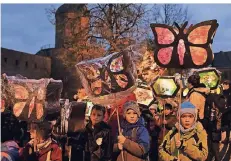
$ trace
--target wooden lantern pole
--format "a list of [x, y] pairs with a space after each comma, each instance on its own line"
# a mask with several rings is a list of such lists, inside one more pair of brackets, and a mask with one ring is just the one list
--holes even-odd
[[[179, 127], [178, 131], [179, 137], [178, 139], [180, 140], [180, 112], [182, 100], [182, 87], [183, 89], [182, 77], [183, 73], [181, 69], [180, 78], [180, 88], [179, 93], [180, 93], [179, 97], [179, 101], [178, 116], [178, 126], [179, 124], [178, 129]], [[180, 161], [179, 153], [179, 149], [178, 152], [178, 160]]]
[[[114, 100], [115, 105], [114, 103], [115, 107], [116, 105], [115, 109], [116, 107], [117, 121], [118, 125], [119, 135], [123, 135], [122, 134], [120, 123], [119, 116], [118, 107], [116, 101], [116, 93], [113, 95], [115, 96], [114, 98], [115, 102]], [[124, 156], [123, 147], [121, 151], [122, 157], [122, 161], [124, 161]]]

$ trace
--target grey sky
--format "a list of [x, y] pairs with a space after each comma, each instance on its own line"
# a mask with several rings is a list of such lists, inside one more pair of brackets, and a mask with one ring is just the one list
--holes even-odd
[[[51, 25], [47, 18], [45, 14], [45, 8], [49, 8], [52, 4], [2, 4], [1, 7], [1, 42], [1, 46], [7, 48], [11, 49], [30, 53], [34, 54], [40, 50], [43, 45], [51, 44], [55, 44], [55, 26]], [[231, 4], [188, 4], [189, 13], [192, 17], [190, 23], [194, 24], [204, 20], [217, 19], [219, 24], [219, 27], [214, 40], [213, 47], [213, 52], [226, 51], [231, 51]], [[55, 4], [54, 7], [59, 7], [61, 4]]]

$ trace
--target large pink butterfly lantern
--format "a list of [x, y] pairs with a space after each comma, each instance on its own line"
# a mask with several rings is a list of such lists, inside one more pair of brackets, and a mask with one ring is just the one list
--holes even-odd
[[162, 67], [169, 68], [198, 68], [205, 67], [212, 63], [213, 59], [213, 55], [211, 47], [213, 40], [215, 34], [218, 27], [218, 24], [216, 20], [211, 20], [207, 21], [204, 21], [195, 25], [191, 25], [190, 27], [186, 29], [188, 22], [186, 22], [180, 27], [176, 22], [175, 25], [176, 27], [169, 26], [164, 24], [152, 24], [150, 25], [154, 34], [155, 38], [155, 45], [154, 58], [157, 64]]

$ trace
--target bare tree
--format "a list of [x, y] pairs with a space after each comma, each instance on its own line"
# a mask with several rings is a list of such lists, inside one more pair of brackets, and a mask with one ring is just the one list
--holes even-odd
[[188, 9], [187, 7], [180, 4], [160, 4], [162, 5], [158, 5], [154, 6], [153, 12], [151, 13], [155, 16], [152, 17], [154, 22], [157, 23], [167, 24], [168, 25], [173, 26], [175, 22], [179, 24], [181, 24], [190, 19], [189, 12], [188, 14]]
[[142, 4], [98, 4], [89, 6], [91, 14], [91, 27], [90, 36], [99, 39], [108, 46], [109, 52], [118, 51], [131, 44], [138, 40], [139, 41], [143, 35], [144, 32], [148, 32], [141, 27], [146, 14], [150, 11], [146, 5]]
[[[144, 33], [147, 33], [147, 30], [142, 26], [145, 19], [146, 15], [150, 10], [147, 5], [141, 4], [89, 4], [88, 7], [89, 13], [87, 13], [90, 19], [89, 24], [77, 32], [76, 31], [76, 26], [75, 20], [67, 18], [62, 22], [65, 24], [69, 24], [70, 30], [72, 36], [67, 39], [64, 44], [64, 48], [70, 48], [76, 51], [78, 49], [87, 47], [88, 49], [91, 45], [86, 46], [82, 44], [76, 43], [78, 38], [83, 42], [92, 42], [92, 41], [104, 48], [110, 53], [115, 51], [119, 51], [125, 47], [135, 42], [145, 38]], [[46, 9], [46, 14], [49, 21], [53, 24], [55, 24], [55, 17], [56, 9], [52, 6]], [[78, 21], [80, 17], [75, 17], [76, 21]], [[84, 14], [79, 16], [85, 16]], [[86, 34], [87, 36], [83, 35]]]

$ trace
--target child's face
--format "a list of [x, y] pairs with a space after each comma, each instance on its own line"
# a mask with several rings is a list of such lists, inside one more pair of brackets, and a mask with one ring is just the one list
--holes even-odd
[[157, 114], [155, 113], [157, 113], [155, 109], [151, 108], [149, 109], [153, 116]]
[[164, 114], [167, 115], [169, 115], [171, 112], [171, 110], [167, 108], [164, 110]]
[[103, 112], [99, 110], [93, 109], [91, 113], [90, 118], [91, 121], [93, 126], [98, 123], [102, 121], [103, 121], [104, 117]]
[[194, 115], [189, 113], [184, 113], [186, 114], [182, 114], [180, 118], [181, 125], [186, 129], [191, 128], [195, 120], [195, 119]]
[[29, 131], [30, 135], [30, 138], [33, 139], [36, 137], [36, 131], [34, 129], [30, 129]]
[[130, 109], [128, 110], [127, 111], [125, 117], [125, 118], [128, 122], [132, 124], [137, 122], [138, 120], [138, 115], [134, 110]]

